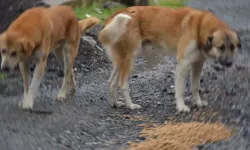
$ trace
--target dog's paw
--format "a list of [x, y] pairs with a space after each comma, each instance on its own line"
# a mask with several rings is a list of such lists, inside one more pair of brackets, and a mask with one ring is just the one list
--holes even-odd
[[180, 112], [189, 113], [190, 111], [190, 109], [187, 105], [183, 104], [177, 104], [177, 108], [176, 108], [178, 112]]
[[207, 106], [208, 104], [208, 102], [203, 100], [198, 100], [200, 101], [196, 101], [195, 105], [200, 108], [203, 107]]
[[117, 102], [111, 102], [109, 103], [111, 107], [115, 107], [119, 108], [125, 105], [124, 102], [120, 101], [115, 101]]
[[124, 106], [125, 105], [124, 102], [120, 101], [116, 101], [114, 104], [115, 106], [119, 108], [120, 107]]
[[54, 98], [54, 100], [59, 101], [64, 101], [65, 97], [58, 96]]
[[24, 110], [32, 110], [33, 108], [33, 102], [27, 101], [20, 101], [18, 104], [21, 109]]
[[137, 104], [132, 104], [128, 106], [127, 107], [132, 110], [139, 109], [141, 108], [141, 106]]
[[66, 98], [66, 94], [64, 92], [60, 92], [55, 99], [57, 101], [62, 101]]

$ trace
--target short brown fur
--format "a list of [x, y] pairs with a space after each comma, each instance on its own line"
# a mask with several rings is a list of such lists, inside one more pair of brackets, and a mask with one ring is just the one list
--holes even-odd
[[[75, 91], [75, 83], [74, 74], [72, 69], [75, 58], [77, 56], [80, 37], [85, 31], [99, 22], [97, 18], [92, 17], [78, 22], [78, 20], [72, 8], [67, 6], [55, 6], [57, 7], [46, 8], [40, 7], [28, 9], [15, 20], [13, 22], [6, 31], [1, 34], [0, 38], [2, 61], [1, 68], [5, 70], [13, 70], [18, 63], [22, 74], [24, 85], [24, 97], [21, 105], [23, 109], [33, 109], [33, 101], [36, 92], [40, 84], [46, 65], [48, 55], [53, 51], [62, 67], [64, 65], [64, 77], [62, 87], [58, 95], [57, 99], [64, 99], [68, 93], [69, 94]], [[35, 59], [36, 66], [31, 84], [30, 85], [29, 64], [30, 59]]]
[[[116, 100], [114, 88], [117, 82], [113, 76], [118, 75], [114, 72], [119, 72], [120, 87], [125, 91], [123, 94], [125, 98], [125, 105], [132, 109], [140, 108], [140, 106], [132, 103], [129, 96], [127, 82], [129, 74], [132, 69], [136, 54], [138, 49], [144, 48], [144, 42], [147, 41], [155, 47], [158, 48], [163, 49], [171, 55], [176, 56], [178, 64], [177, 66], [176, 85], [177, 110], [189, 112], [189, 108], [184, 103], [183, 95], [184, 93], [184, 81], [187, 71], [184, 67], [193, 68], [191, 73], [193, 80], [192, 92], [196, 100], [196, 104], [201, 106], [206, 105], [206, 102], [201, 100], [199, 95], [197, 86], [199, 87], [198, 79], [199, 79], [203, 64], [206, 58], [209, 57], [221, 60], [222, 64], [230, 64], [228, 58], [234, 55], [240, 45], [240, 40], [236, 32], [235, 32], [224, 22], [217, 17], [211, 12], [203, 10], [199, 10], [188, 7], [175, 9], [171, 8], [150, 6], [136, 6], [120, 10], [113, 14], [107, 21], [104, 28], [99, 35], [99, 39], [106, 49], [111, 60], [112, 60], [113, 68], [112, 74], [109, 80], [109, 98], [112, 106], [119, 106], [124, 104]], [[219, 50], [223, 44], [226, 48], [226, 51]], [[120, 28], [120, 31], [115, 32], [115, 27]], [[228, 37], [228, 42], [226, 42], [225, 37]], [[233, 50], [229, 51], [230, 44], [232, 49]], [[118, 38], [111, 38], [115, 36]]]

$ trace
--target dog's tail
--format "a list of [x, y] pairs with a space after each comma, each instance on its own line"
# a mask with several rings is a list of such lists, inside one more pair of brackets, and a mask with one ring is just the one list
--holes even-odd
[[83, 36], [87, 30], [88, 30], [99, 23], [100, 21], [98, 18], [94, 17], [89, 17], [91, 18], [84, 19], [79, 21], [78, 24], [79, 22], [80, 32], [81, 36]]
[[122, 34], [126, 32], [126, 26], [128, 22], [128, 21], [132, 19], [132, 17], [126, 14], [121, 13], [117, 15], [112, 19], [112, 21], [111, 22], [107, 24], [101, 32], [100, 35], [101, 33], [100, 37], [104, 36], [104, 35], [108, 37], [108, 38], [114, 42], [119, 39], [122, 35]]

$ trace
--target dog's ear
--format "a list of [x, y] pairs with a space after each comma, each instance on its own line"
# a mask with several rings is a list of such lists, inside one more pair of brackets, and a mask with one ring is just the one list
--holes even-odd
[[2, 34], [0, 36], [0, 50], [1, 52], [2, 45], [4, 38]]
[[212, 48], [213, 36], [214, 35], [210, 35], [210, 37], [209, 35], [204, 46], [205, 51], [206, 50], [210, 50]]
[[25, 39], [21, 41], [22, 48], [24, 52], [26, 55], [27, 56], [29, 57], [29, 55], [30, 57], [35, 46], [34, 43], [28, 40]]
[[8, 41], [6, 35], [7, 34], [0, 34], [0, 47], [1, 49], [4, 43], [8, 44], [9, 43], [5, 43]]
[[241, 40], [239, 34], [236, 32], [238, 38], [238, 42], [237, 46], [240, 50], [241, 48]]

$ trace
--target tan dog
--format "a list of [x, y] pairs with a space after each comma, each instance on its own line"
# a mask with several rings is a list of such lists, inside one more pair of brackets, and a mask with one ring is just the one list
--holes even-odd
[[241, 45], [238, 35], [226, 24], [209, 11], [196, 10], [188, 7], [175, 9], [162, 7], [145, 6], [140, 7], [136, 6], [121, 10], [112, 15], [107, 21], [105, 26], [99, 35], [99, 39], [107, 51], [108, 55], [112, 61], [113, 69], [108, 82], [109, 86], [109, 92], [108, 96], [111, 106], [121, 107], [124, 103], [116, 100], [116, 86], [119, 79], [122, 93], [125, 99], [125, 104], [129, 109], [138, 109], [142, 106], [132, 103], [129, 93], [128, 79], [134, 63], [136, 55], [138, 49], [143, 48], [145, 43], [150, 44], [167, 52], [171, 55], [176, 56], [178, 62], [175, 75], [175, 95], [177, 106], [177, 110], [181, 112], [189, 112], [190, 108], [184, 103], [184, 94], [186, 77], [190, 67], [191, 67], [191, 91], [196, 105], [200, 107], [208, 105], [206, 101], [201, 100], [199, 93], [200, 81], [200, 75], [206, 58], [213, 58], [219, 61], [221, 65], [228, 67], [233, 64], [233, 56]]
[[[59, 6], [55, 7], [47, 8], [38, 7], [27, 10], [14, 21], [5, 32], [1, 34], [0, 38], [1, 54], [2, 58], [1, 67], [4, 71], [12, 71], [19, 63], [20, 70], [23, 78], [24, 88], [24, 94], [21, 106], [24, 109], [33, 109], [33, 100], [40, 84], [46, 65], [48, 55], [53, 51], [61, 65], [64, 66], [64, 77], [62, 86], [57, 98], [58, 100], [63, 99], [69, 94], [75, 91], [75, 83], [74, 74], [72, 69], [75, 58], [77, 56], [80, 34], [82, 34], [88, 29], [100, 21], [96, 18], [88, 18], [88, 19], [79, 21], [70, 7], [64, 6]], [[35, 59], [36, 65], [33, 77], [30, 85], [29, 64], [29, 60]]]

